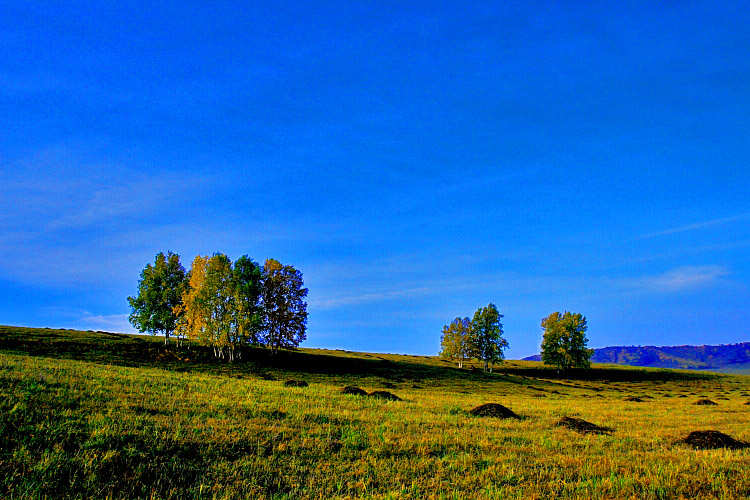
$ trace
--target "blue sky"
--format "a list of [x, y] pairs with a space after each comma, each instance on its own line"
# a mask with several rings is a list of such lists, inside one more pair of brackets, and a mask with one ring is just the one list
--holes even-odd
[[750, 304], [750, 12], [746, 2], [531, 2], [286, 2], [190, 3], [189, 2], [1, 2], [0, 29], [0, 324], [129, 331], [127, 296], [135, 293], [139, 272], [160, 250], [180, 253], [187, 268], [195, 254], [248, 255], [261, 262], [270, 256], [300, 269], [310, 290], [307, 346], [435, 355], [442, 326], [492, 301], [502, 311], [510, 359], [538, 353], [541, 318], [556, 310], [578, 311], [588, 317], [590, 345], [731, 343], [750, 340], [746, 317]]

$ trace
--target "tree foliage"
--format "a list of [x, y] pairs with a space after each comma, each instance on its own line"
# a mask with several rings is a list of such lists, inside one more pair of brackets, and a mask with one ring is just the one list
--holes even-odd
[[461, 369], [465, 360], [471, 359], [474, 355], [473, 333], [472, 324], [468, 317], [463, 318], [457, 317], [452, 321], [450, 325], [445, 325], [442, 331], [440, 356], [456, 362]]
[[477, 357], [483, 361], [483, 367], [485, 371], [492, 371], [493, 363], [504, 360], [504, 351], [508, 346], [508, 341], [502, 337], [503, 333], [502, 324], [499, 320], [504, 317], [499, 312], [494, 304], [490, 303], [485, 307], [480, 307], [475, 313], [472, 320], [472, 324], [474, 351]]
[[304, 286], [301, 272], [290, 265], [283, 265], [275, 259], [267, 259], [264, 264], [262, 274], [261, 299], [261, 306], [263, 314], [264, 344], [274, 352], [282, 348], [296, 348], [306, 337], [307, 305], [305, 301], [308, 291]]
[[163, 252], [157, 254], [153, 265], [149, 263], [141, 272], [138, 287], [138, 294], [134, 297], [128, 297], [128, 301], [132, 311], [128, 319], [138, 331], [165, 335], [165, 345], [169, 344], [169, 337], [174, 331], [179, 319], [176, 309], [181, 304], [182, 296], [187, 285], [185, 269], [180, 262], [179, 255], [169, 251], [166, 256]]
[[240, 354], [240, 348], [245, 345], [258, 343], [261, 326], [261, 318], [259, 302], [260, 280], [260, 267], [246, 256], [241, 257], [233, 266], [229, 258], [221, 253], [210, 257], [197, 256], [193, 262], [190, 279], [190, 286], [183, 296], [183, 304], [179, 309], [181, 320], [178, 325], [178, 332], [203, 345], [211, 347], [216, 358], [234, 361]]
[[441, 357], [456, 361], [461, 369], [466, 360], [477, 358], [483, 362], [484, 371], [492, 371], [493, 364], [504, 359], [504, 351], [508, 346], [507, 340], [503, 338], [502, 324], [499, 320], [504, 317], [499, 312], [494, 304], [490, 303], [485, 307], [480, 307], [475, 313], [472, 319], [456, 317], [451, 324], [443, 327], [441, 339]]
[[567, 311], [563, 314], [554, 312], [542, 320], [541, 325], [544, 330], [543, 339], [541, 346], [541, 357], [543, 362], [548, 365], [556, 366], [559, 371], [565, 371], [571, 368], [590, 368], [590, 359], [594, 351], [586, 348], [588, 340], [585, 334], [587, 327], [586, 318], [578, 312], [574, 314]]

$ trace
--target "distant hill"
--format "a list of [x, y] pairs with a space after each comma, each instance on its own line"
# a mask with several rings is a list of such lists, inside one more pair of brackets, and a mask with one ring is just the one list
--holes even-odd
[[[730, 373], [750, 373], [750, 342], [732, 344], [691, 346], [693, 345], [671, 346], [618, 346], [595, 349], [592, 358], [592, 362], [646, 367], [699, 370]], [[540, 354], [523, 359], [535, 362], [541, 360]]]

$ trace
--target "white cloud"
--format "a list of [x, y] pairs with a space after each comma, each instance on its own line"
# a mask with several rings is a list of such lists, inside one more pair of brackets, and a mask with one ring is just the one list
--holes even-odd
[[685, 290], [689, 290], [707, 287], [717, 282], [723, 277], [729, 275], [728, 270], [721, 266], [687, 266], [676, 268], [656, 276], [645, 277], [640, 280], [640, 284], [647, 289], [665, 292], [676, 292]]

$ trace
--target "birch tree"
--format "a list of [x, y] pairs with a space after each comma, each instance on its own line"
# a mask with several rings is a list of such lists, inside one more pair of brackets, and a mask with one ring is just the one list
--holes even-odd
[[445, 325], [442, 330], [441, 345], [442, 349], [440, 353], [441, 357], [457, 362], [459, 368], [463, 368], [463, 362], [475, 356], [475, 350], [473, 342], [473, 335], [472, 324], [468, 317], [463, 318], [457, 317], [452, 321], [450, 325]]
[[262, 273], [261, 302], [263, 318], [263, 344], [275, 353], [282, 348], [292, 349], [298, 347], [299, 343], [306, 339], [307, 305], [305, 301], [308, 291], [303, 282], [302, 273], [290, 265], [283, 265], [275, 259], [267, 259], [264, 264]]
[[179, 255], [169, 251], [166, 255], [162, 252], [157, 254], [153, 266], [149, 263], [141, 272], [138, 287], [138, 295], [127, 298], [132, 311], [128, 319], [139, 332], [146, 332], [163, 335], [165, 339], [165, 345], [169, 345], [169, 339], [176, 327], [179, 317], [178, 310], [182, 300], [182, 296], [187, 286], [185, 269], [180, 262]]
[[472, 320], [473, 342], [477, 357], [483, 361], [483, 370], [492, 372], [493, 364], [504, 359], [504, 351], [508, 346], [508, 341], [502, 337], [503, 333], [502, 324], [499, 320], [504, 317], [499, 312], [494, 304], [490, 303], [485, 307], [479, 308], [475, 313]]

